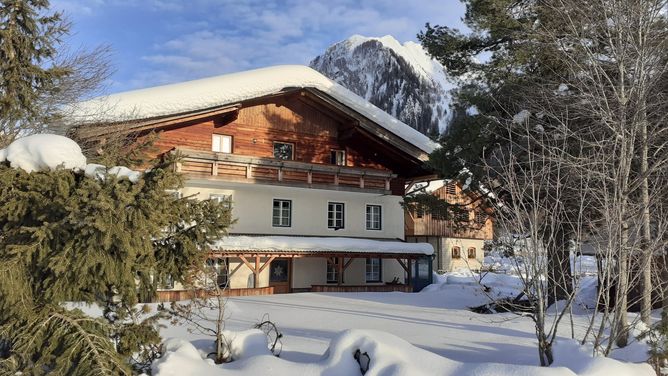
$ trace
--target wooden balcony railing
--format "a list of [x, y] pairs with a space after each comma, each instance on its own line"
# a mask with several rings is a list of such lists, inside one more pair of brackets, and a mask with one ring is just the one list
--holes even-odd
[[261, 158], [178, 148], [172, 152], [178, 152], [184, 157], [176, 167], [178, 171], [192, 177], [244, 182], [259, 182], [283, 185], [300, 186], [316, 188], [373, 191], [386, 194], [390, 192], [390, 180], [398, 176], [388, 171], [351, 167], [278, 160], [269, 158]]
[[409, 211], [405, 211], [404, 219], [405, 233], [406, 236], [435, 236], [491, 240], [493, 236], [493, 230], [491, 221], [487, 221], [483, 226], [471, 222], [469, 226], [462, 224], [457, 225], [454, 221], [433, 219], [430, 215], [426, 214], [421, 218], [415, 218]]

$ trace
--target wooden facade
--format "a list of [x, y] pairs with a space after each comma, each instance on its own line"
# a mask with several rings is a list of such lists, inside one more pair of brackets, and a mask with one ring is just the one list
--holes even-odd
[[[203, 115], [181, 123], [172, 121], [153, 130], [159, 135], [155, 144], [158, 154], [179, 151], [185, 158], [181, 166], [181, 172], [193, 177], [254, 182], [289, 184], [293, 183], [320, 188], [338, 189], [348, 187], [403, 196], [405, 177], [399, 175], [411, 171], [423, 175], [419, 161], [396, 160], [396, 151], [391, 151], [391, 146], [354, 132], [354, 120], [319, 106], [311, 101], [305, 101], [300, 94], [286, 95], [248, 102], [234, 111], [233, 117], [230, 112], [216, 113], [209, 117]], [[212, 135], [232, 136], [232, 154], [212, 152]], [[273, 153], [274, 142], [294, 144], [294, 155], [292, 160], [275, 160]], [[331, 151], [345, 151], [345, 166], [331, 164]]]
[[460, 238], [490, 240], [493, 238], [493, 222], [488, 209], [483, 208], [479, 199], [464, 193], [459, 185], [453, 182], [451, 182], [432, 192], [443, 200], [453, 204], [461, 204], [467, 211], [467, 218], [463, 221], [456, 221], [442, 218], [438, 213], [431, 213], [414, 208], [410, 208], [405, 211], [405, 232], [406, 236], [433, 236], [453, 238]]

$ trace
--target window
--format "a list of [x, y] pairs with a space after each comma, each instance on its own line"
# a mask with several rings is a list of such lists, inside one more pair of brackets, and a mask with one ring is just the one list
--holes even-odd
[[276, 259], [271, 262], [270, 266], [269, 281], [273, 283], [282, 282], [289, 282], [289, 269], [290, 267], [288, 259]]
[[381, 282], [381, 276], [382, 262], [380, 258], [366, 258], [366, 282]]
[[345, 166], [346, 164], [346, 155], [345, 150], [332, 150], [331, 152], [331, 156], [330, 163], [334, 165]]
[[215, 282], [219, 288], [223, 288], [227, 287], [228, 283], [228, 267], [229, 269], [228, 259], [216, 258], [218, 259], [207, 259], [206, 262], [207, 269], [212, 273], [208, 274], [214, 277], [215, 272]]
[[163, 289], [173, 289], [174, 287], [174, 280], [171, 275], [172, 274], [168, 274], [163, 276], [161, 281], [160, 288]]
[[452, 257], [453, 259], [457, 259], [461, 258], [461, 251], [460, 247], [453, 247], [452, 250]]
[[212, 134], [212, 151], [215, 152], [228, 153], [232, 153], [232, 136], [226, 135]]
[[446, 208], [435, 208], [431, 213], [431, 218], [435, 220], [447, 220], [449, 216]]
[[166, 192], [172, 196], [173, 198], [173, 199], [177, 200], [182, 198], [182, 195], [180, 191], [174, 190], [167, 190]]
[[446, 194], [451, 195], [456, 195], [456, 183], [448, 183], [445, 187]]
[[273, 152], [274, 158], [282, 160], [294, 160], [294, 143], [277, 142], [273, 142]]
[[340, 203], [330, 202], [328, 205], [328, 227], [336, 230], [344, 228], [344, 204]]
[[274, 199], [273, 204], [272, 225], [275, 227], [291, 227], [291, 200]]
[[223, 203], [224, 205], [227, 209], [231, 209], [232, 205], [232, 196], [227, 194], [210, 194], [209, 200], [216, 201], [216, 202]]
[[382, 211], [380, 205], [366, 205], [366, 230], [381, 230], [381, 221]]
[[327, 262], [327, 272], [326, 270], [327, 278], [327, 283], [337, 283], [338, 281], [338, 272], [339, 258], [334, 258], [332, 259], [328, 259]]
[[423, 218], [425, 211], [423, 206], [419, 204], [417, 204], [415, 209], [415, 213], [417, 218]]
[[476, 249], [475, 247], [472, 247], [468, 248], [468, 258], [471, 259], [475, 259], [476, 257]]
[[476, 225], [482, 227], [486, 224], [487, 217], [488, 217], [486, 213], [485, 213], [481, 210], [479, 210], [475, 212], [474, 220]]

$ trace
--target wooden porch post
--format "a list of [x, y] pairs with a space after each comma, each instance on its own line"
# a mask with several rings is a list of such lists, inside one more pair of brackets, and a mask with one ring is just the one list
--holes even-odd
[[257, 288], [259, 287], [259, 283], [260, 263], [260, 257], [257, 253], [255, 256], [255, 267], [253, 271], [254, 273], [254, 287]]
[[409, 258], [407, 260], [407, 279], [406, 284], [407, 286], [411, 286], [412, 284], [412, 260], [413, 259]]

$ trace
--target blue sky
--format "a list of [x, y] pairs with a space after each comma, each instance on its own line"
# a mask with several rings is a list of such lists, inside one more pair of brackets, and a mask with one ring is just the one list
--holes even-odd
[[465, 7], [456, 0], [288, 0], [284, 1], [272, 0], [199, 0], [181, 1], [159, 0], [51, 0], [52, 9], [63, 10], [73, 23], [72, 34], [67, 43], [74, 48], [89, 48], [102, 44], [110, 45], [113, 51], [112, 61], [115, 71], [106, 91], [114, 92], [187, 80], [278, 64], [306, 64], [330, 45], [354, 34], [369, 36], [393, 35], [401, 42], [414, 39], [426, 22], [460, 27]]

